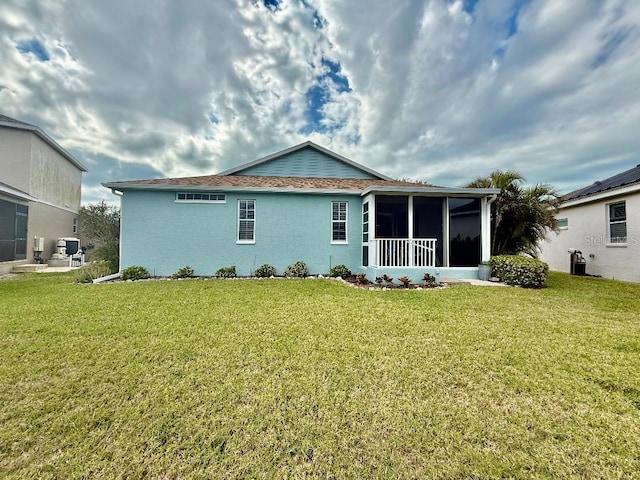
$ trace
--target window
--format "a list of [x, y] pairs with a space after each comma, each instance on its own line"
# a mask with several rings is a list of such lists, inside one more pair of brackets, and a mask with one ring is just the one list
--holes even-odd
[[559, 229], [567, 229], [568, 227], [568, 218], [560, 218], [558, 219], [557, 220], [557, 225]]
[[613, 244], [623, 244], [627, 242], [626, 213], [626, 205], [624, 201], [611, 204], [608, 205], [609, 235], [609, 242]]
[[335, 201], [331, 202], [332, 210], [332, 243], [347, 243], [347, 202]]
[[79, 219], [75, 218], [73, 220], [72, 230], [75, 235], [78, 231], [78, 220]]
[[215, 193], [197, 193], [178, 192], [176, 195], [176, 202], [197, 203], [226, 203], [226, 198], [225, 194]]
[[238, 200], [238, 243], [255, 243], [255, 200]]
[[0, 199], [0, 262], [5, 261], [21, 260], [27, 258], [27, 237], [28, 215], [28, 206]]

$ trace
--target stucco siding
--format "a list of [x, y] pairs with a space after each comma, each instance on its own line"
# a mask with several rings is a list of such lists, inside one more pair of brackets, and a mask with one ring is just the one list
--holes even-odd
[[[582, 252], [587, 262], [585, 271], [589, 274], [622, 280], [640, 282], [640, 193], [618, 197], [561, 209], [556, 218], [567, 218], [569, 227], [556, 233], [551, 232], [540, 246], [542, 251], [541, 259], [549, 264], [550, 269], [565, 272], [570, 272], [570, 260], [568, 250], [574, 247]], [[627, 242], [625, 246], [608, 244], [608, 204], [625, 200], [626, 204], [627, 228]]]
[[[360, 264], [361, 234], [361, 198], [357, 196], [252, 193], [226, 194], [226, 204], [175, 203], [175, 192], [126, 191], [122, 199], [122, 236], [121, 269], [133, 265], [143, 265], [153, 274], [161, 276], [170, 275], [186, 264], [194, 268], [197, 275], [213, 275], [218, 268], [235, 264], [238, 275], [247, 276], [264, 263], [272, 264], [280, 275], [288, 265], [300, 260], [304, 261], [312, 274], [327, 273], [332, 265], [345, 264], [356, 270]], [[238, 199], [255, 200], [255, 244], [237, 244]], [[348, 244], [331, 244], [331, 201], [347, 201], [349, 210], [348, 219]]]
[[312, 148], [308, 147], [282, 156], [275, 159], [246, 169], [234, 175], [280, 176], [293, 177], [336, 178], [352, 178], [371, 179], [376, 178], [373, 175], [330, 157]]
[[23, 192], [30, 193], [30, 163], [31, 139], [32, 133], [8, 128], [0, 128], [0, 160], [1, 170], [0, 181]]
[[79, 169], [41, 139], [35, 135], [31, 133], [31, 168], [29, 193], [41, 200], [77, 212], [80, 206], [82, 173]]
[[34, 237], [45, 237], [45, 249], [41, 256], [45, 259], [49, 259], [55, 251], [57, 239], [63, 237], [78, 237], [77, 233], [73, 234], [73, 219], [77, 218], [77, 214], [58, 208], [35, 202], [30, 202], [29, 207], [28, 232], [29, 236], [27, 244], [27, 258], [32, 262], [34, 247]]

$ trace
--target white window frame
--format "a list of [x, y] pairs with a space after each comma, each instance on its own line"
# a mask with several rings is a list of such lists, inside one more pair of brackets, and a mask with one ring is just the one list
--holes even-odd
[[[237, 244], [255, 244], [255, 237], [256, 207], [256, 203], [255, 199], [238, 199], [237, 216]], [[241, 222], [250, 222], [252, 225], [252, 239], [240, 239], [240, 226]], [[242, 218], [242, 213], [241, 206], [243, 202], [247, 202], [246, 210], [249, 211], [248, 206], [248, 202], [252, 203], [253, 218]]]
[[[176, 192], [175, 197], [175, 203], [193, 203], [216, 204], [222, 204], [226, 203], [226, 194], [222, 193], [214, 192]], [[196, 199], [194, 198], [197, 194], [200, 198]], [[179, 198], [183, 195], [185, 198]], [[201, 198], [206, 195], [205, 199]], [[186, 198], [189, 196], [193, 198]]]
[[[331, 244], [348, 244], [348, 214], [349, 206], [347, 201], [331, 201], [331, 209], [330, 213], [331, 217]], [[345, 236], [344, 240], [338, 239], [337, 241], [334, 237], [334, 225], [344, 223]], [[334, 205], [339, 204], [338, 210], [338, 214], [340, 217], [340, 205], [344, 204], [344, 220], [340, 219], [341, 218], [335, 219], [334, 216]]]
[[[567, 230], [569, 227], [569, 222], [567, 217], [562, 217], [564, 218], [559, 218], [557, 219], [558, 227], [559, 230]], [[564, 225], [561, 225], [561, 223], [564, 223]]]
[[[615, 237], [616, 239], [621, 238], [625, 239], [622, 241], [614, 241], [614, 237], [611, 236], [611, 226], [615, 224], [625, 224], [625, 233], [628, 233], [627, 228], [626, 201], [621, 201], [613, 202], [606, 204], [607, 220], [607, 246], [627, 246], [627, 234], [623, 237]], [[624, 220], [611, 220], [611, 209], [614, 205], [618, 205], [623, 204], [625, 211], [625, 215]]]
[[73, 219], [72, 230], [73, 233], [76, 234], [78, 233], [78, 219], [77, 217]]

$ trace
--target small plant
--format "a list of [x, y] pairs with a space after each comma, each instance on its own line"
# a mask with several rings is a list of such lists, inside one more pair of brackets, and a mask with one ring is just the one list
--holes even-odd
[[284, 272], [284, 277], [291, 277], [302, 278], [307, 276], [308, 272], [307, 265], [302, 261], [298, 261], [293, 264], [288, 266]]
[[112, 273], [109, 265], [104, 259], [99, 261], [95, 261], [79, 269], [75, 273], [75, 283], [90, 283], [94, 280], [108, 275]]
[[342, 265], [337, 265], [331, 268], [329, 273], [330, 277], [340, 277], [344, 279], [345, 278], [349, 277], [353, 274], [352, 273], [349, 268], [345, 265], [341, 264]]
[[433, 288], [437, 286], [436, 278], [432, 275], [426, 272], [423, 276], [423, 283], [425, 287], [429, 288]]
[[379, 276], [375, 278], [375, 283], [379, 285], [380, 286], [382, 286], [383, 280], [384, 279], [380, 276]]
[[261, 278], [265, 278], [269, 277], [276, 276], [276, 268], [268, 264], [264, 264], [255, 270], [254, 275], [257, 277]]
[[215, 277], [218, 278], [232, 278], [236, 277], [236, 269], [235, 265], [231, 265], [233, 266], [219, 268], [215, 273]]
[[123, 270], [121, 274], [121, 279], [126, 281], [127, 280], [131, 280], [133, 281], [150, 278], [150, 275], [147, 269], [143, 266], [135, 265], [136, 266], [131, 266]]
[[363, 285], [367, 284], [366, 274], [356, 274], [353, 278], [356, 285]]
[[176, 273], [172, 274], [172, 278], [176, 279], [183, 278], [190, 278], [194, 277], [195, 271], [194, 273], [194, 269], [189, 266], [187, 266], [180, 268]]
[[398, 281], [401, 282], [403, 288], [409, 288], [411, 284], [411, 280], [410, 278], [406, 276], [403, 276], [398, 278]]

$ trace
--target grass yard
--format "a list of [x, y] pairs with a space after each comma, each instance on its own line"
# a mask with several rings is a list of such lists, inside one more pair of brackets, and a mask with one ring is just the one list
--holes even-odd
[[32, 274], [0, 282], [0, 478], [433, 478], [632, 478], [640, 473], [640, 285], [551, 273], [546, 290], [454, 286], [443, 290], [372, 292], [350, 288], [329, 280], [203, 280], [75, 285], [70, 274]]

